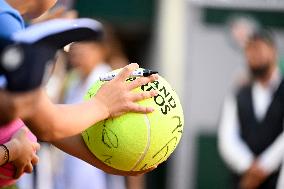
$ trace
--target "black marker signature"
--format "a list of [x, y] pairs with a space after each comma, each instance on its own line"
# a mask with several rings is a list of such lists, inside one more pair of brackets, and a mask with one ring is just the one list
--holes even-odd
[[111, 129], [107, 128], [106, 123], [107, 120], [105, 120], [103, 125], [102, 134], [102, 142], [109, 148], [118, 148], [118, 138], [116, 134], [117, 133], [114, 133]]
[[[165, 157], [167, 157], [170, 151], [170, 149], [175, 149], [178, 141], [178, 136], [174, 136], [159, 150], [152, 156], [153, 161], [156, 158], [161, 156], [162, 157], [155, 161], [157, 163], [154, 163], [149, 166], [147, 165], [149, 164], [144, 164], [141, 168], [140, 170], [144, 170], [150, 167], [157, 165], [162, 162]], [[173, 116], [172, 119], [177, 119], [178, 121], [178, 123], [174, 130], [172, 132], [173, 135], [177, 130], [177, 134], [182, 134], [182, 127], [181, 118], [178, 116]], [[180, 130], [177, 129], [181, 128], [180, 129]]]

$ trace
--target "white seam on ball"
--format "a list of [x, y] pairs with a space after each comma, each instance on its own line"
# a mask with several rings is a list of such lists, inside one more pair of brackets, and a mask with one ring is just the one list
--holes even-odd
[[148, 114], [144, 114], [145, 121], [147, 128], [147, 144], [145, 148], [143, 153], [137, 161], [131, 170], [132, 171], [134, 171], [145, 157], [149, 149], [151, 142], [151, 128], [150, 121], [147, 115]]

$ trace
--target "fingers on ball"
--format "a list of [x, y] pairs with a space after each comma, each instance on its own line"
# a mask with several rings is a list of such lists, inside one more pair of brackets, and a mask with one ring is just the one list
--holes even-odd
[[149, 77], [151, 81], [151, 82], [159, 79], [159, 75], [157, 74], [153, 74], [149, 76]]
[[120, 72], [116, 78], [117, 80], [124, 81], [131, 75], [134, 70], [139, 68], [139, 65], [135, 63], [131, 63], [133, 64], [130, 64], [124, 67]]
[[136, 79], [128, 84], [129, 89], [133, 89], [139, 87], [143, 85], [145, 85], [151, 82], [158, 80], [159, 78], [158, 74], [154, 74], [148, 77], [140, 77]]
[[154, 111], [154, 108], [150, 107], [145, 107], [135, 103], [133, 103], [130, 108], [131, 111], [138, 113], [150, 113]]
[[128, 84], [128, 88], [130, 89], [134, 89], [143, 85], [145, 85], [150, 82], [151, 82], [151, 77], [141, 77], [139, 78], [138, 78]]
[[133, 101], [137, 102], [135, 101], [139, 101], [153, 97], [158, 95], [158, 91], [154, 90], [150, 91], [147, 91], [139, 93], [134, 93], [132, 98], [133, 100]]

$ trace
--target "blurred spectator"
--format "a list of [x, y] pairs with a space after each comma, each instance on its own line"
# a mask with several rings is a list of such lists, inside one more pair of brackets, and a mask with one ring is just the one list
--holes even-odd
[[120, 40], [118, 38], [115, 30], [109, 25], [105, 23], [104, 25], [104, 29], [106, 34], [105, 39], [105, 47], [107, 52], [106, 61], [107, 63], [113, 70], [121, 68], [125, 66], [129, 63], [129, 61], [125, 54], [123, 47]]
[[277, 50], [273, 39], [269, 32], [264, 30], [254, 32], [248, 39], [245, 46], [245, 56], [247, 60], [247, 66], [250, 73], [250, 80], [246, 83], [239, 86], [237, 91], [234, 95], [227, 98], [225, 102], [218, 135], [220, 153], [224, 160], [234, 172], [233, 180], [234, 184], [234, 188], [243, 189], [272, 189], [276, 187], [280, 167], [284, 154], [284, 138], [283, 129], [284, 107], [283, 105], [284, 101], [284, 83], [282, 80], [282, 76], [277, 66]]
[[228, 23], [229, 27], [230, 37], [235, 46], [239, 49], [241, 49], [245, 48], [245, 46], [250, 35], [251, 35], [260, 28], [259, 23], [254, 19], [253, 18], [246, 15], [237, 15], [239, 16], [235, 16], [229, 19]]
[[[74, 43], [70, 45], [68, 57], [68, 61], [74, 69], [68, 74], [64, 91], [63, 102], [69, 104], [77, 103], [83, 101], [85, 95], [87, 91], [96, 81], [101, 74], [111, 71], [111, 67], [104, 63], [105, 62], [106, 52], [104, 41], [92, 41], [90, 42]], [[55, 188], [62, 189], [66, 188], [81, 189], [81, 188], [88, 189], [110, 189], [115, 187], [109, 186], [109, 176], [101, 170], [98, 169], [76, 158], [64, 153], [63, 158], [63, 162], [61, 165], [62, 169], [57, 172], [55, 184]], [[120, 189], [125, 189], [124, 177], [114, 176], [116, 184], [115, 188]]]
[[[43, 124], [44, 122], [43, 127], [44, 129], [45, 127], [45, 125], [51, 125], [49, 124], [45, 124], [47, 123], [46, 121], [48, 121], [52, 120], [47, 118], [47, 119], [48, 120], [44, 121], [41, 121], [43, 120], [39, 118], [41, 115], [40, 111], [37, 112], [37, 111], [34, 112], [39, 114], [38, 115], [34, 117], [32, 117], [36, 120], [40, 120]], [[23, 8], [26, 7], [22, 5], [26, 5], [25, 3], [23, 4], [19, 4], [19, 8]], [[27, 110], [27, 108], [24, 108], [23, 112], [26, 112]], [[62, 118], [63, 118], [64, 121], [65, 116], [65, 115], [67, 115], [69, 114], [64, 114]], [[39, 106], [44, 109], [46, 106]], [[38, 13], [39, 11], [36, 9], [34, 10]], [[70, 125], [68, 124], [60, 124], [63, 125]], [[51, 3], [53, 1], [46, 1]], [[40, 1], [36, 1], [34, 2], [38, 2]], [[11, 25], [10, 23], [7, 25]], [[16, 19], [18, 18], [13, 18]], [[37, 100], [39, 100], [38, 98]], [[61, 112], [60, 110], [59, 112]], [[45, 131], [44, 133], [46, 133]], [[45, 99], [45, 96], [44, 97]], [[71, 125], [71, 122], [70, 123]], [[73, 186], [72, 187], [73, 189]]]
[[[106, 52], [107, 50], [106, 62], [113, 70], [121, 68], [125, 66], [129, 63], [129, 61], [125, 54], [123, 47], [120, 40], [118, 39], [114, 29], [109, 25], [108, 24], [104, 24], [105, 32], [106, 33], [105, 42]], [[145, 187], [145, 177], [144, 175], [140, 175], [138, 176], [130, 176], [126, 177], [126, 185], [127, 189], [144, 189]]]
[[[17, 184], [18, 187], [22, 189], [29, 189], [34, 188], [45, 189], [49, 189], [53, 187], [53, 173], [56, 172], [56, 164], [53, 163], [54, 157], [56, 161], [57, 160], [56, 156], [58, 151], [49, 144], [50, 143], [41, 142], [41, 150], [37, 153], [41, 161], [35, 168], [32, 174], [22, 176]], [[57, 56], [56, 66], [49, 67], [51, 75], [47, 75], [47, 82], [45, 88], [48, 95], [52, 102], [57, 103], [59, 102], [60, 95], [60, 91], [62, 87], [63, 83], [62, 81], [64, 78], [66, 70], [66, 60], [61, 60], [66, 57], [63, 51], [58, 51]], [[29, 24], [35, 24], [58, 18], [73, 19], [77, 18], [78, 14], [76, 10], [68, 10], [64, 3], [63, 3], [58, 6], [54, 6], [54, 7], [48, 10], [40, 16], [34, 19], [29, 20]], [[56, 3], [59, 4], [59, 2]]]
[[78, 17], [78, 14], [76, 10], [68, 10], [63, 6], [57, 6], [57, 7], [50, 10], [46, 12], [39, 17], [30, 21], [32, 22], [30, 23], [35, 24], [41, 22], [42, 22], [53, 19], [62, 18], [69, 19], [73, 19]]
[[[73, 68], [68, 75], [65, 85], [65, 88], [63, 94], [63, 103], [76, 103], [82, 100], [86, 92], [90, 87], [98, 79], [99, 75], [110, 71], [114, 69], [122, 68], [128, 64], [128, 60], [123, 51], [122, 46], [114, 31], [111, 26], [105, 26], [105, 36], [103, 40], [99, 42], [95, 42], [75, 43], [69, 46], [69, 54], [68, 59]], [[65, 154], [65, 166], [69, 167], [68, 170], [64, 169], [65, 173], [62, 175], [68, 176], [73, 169], [74, 177], [68, 179], [77, 180], [81, 185], [79, 188], [89, 188], [85, 185], [82, 185], [82, 182], [78, 176], [78, 168], [72, 167], [77, 164], [82, 171], [82, 175], [86, 178], [86, 182], [93, 189], [97, 186], [101, 189], [105, 188], [110, 189], [144, 189], [144, 176], [124, 177], [106, 174], [100, 170], [96, 170], [92, 167], [69, 155]], [[90, 174], [88, 179], [85, 168], [81, 168], [81, 166], [84, 167], [89, 166], [86, 169], [95, 174], [96, 172], [100, 177]], [[74, 181], [71, 182], [68, 180], [70, 184], [65, 187], [71, 186], [75, 189]], [[87, 182], [91, 178], [98, 178], [91, 180], [94, 182]], [[61, 186], [60, 188], [65, 188]]]

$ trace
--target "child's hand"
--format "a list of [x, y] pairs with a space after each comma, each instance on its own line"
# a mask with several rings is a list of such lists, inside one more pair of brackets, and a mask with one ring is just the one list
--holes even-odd
[[39, 150], [40, 146], [37, 142], [32, 142], [27, 136], [28, 130], [26, 127], [22, 127], [24, 128], [19, 129], [13, 136], [11, 140], [6, 144], [9, 149], [10, 153], [10, 159], [9, 161], [13, 163], [17, 169], [16, 172], [14, 176], [16, 179], [20, 177], [24, 172], [31, 173], [33, 169], [33, 165], [37, 164], [39, 160], [38, 156], [36, 155], [36, 151]]
[[132, 90], [138, 87], [158, 79], [158, 75], [155, 74], [149, 77], [143, 77], [139, 78], [129, 83], [125, 83], [126, 80], [131, 74], [135, 69], [139, 68], [138, 64], [131, 64], [125, 67], [124, 67], [117, 77], [103, 85], [95, 96], [94, 100], [97, 100], [97, 103], [101, 105], [101, 110], [109, 117], [115, 117], [127, 112], [149, 113], [155, 110], [150, 107], [145, 107], [141, 106], [135, 102], [155, 96], [158, 94], [157, 91], [149, 91], [138, 93], [133, 93]]

